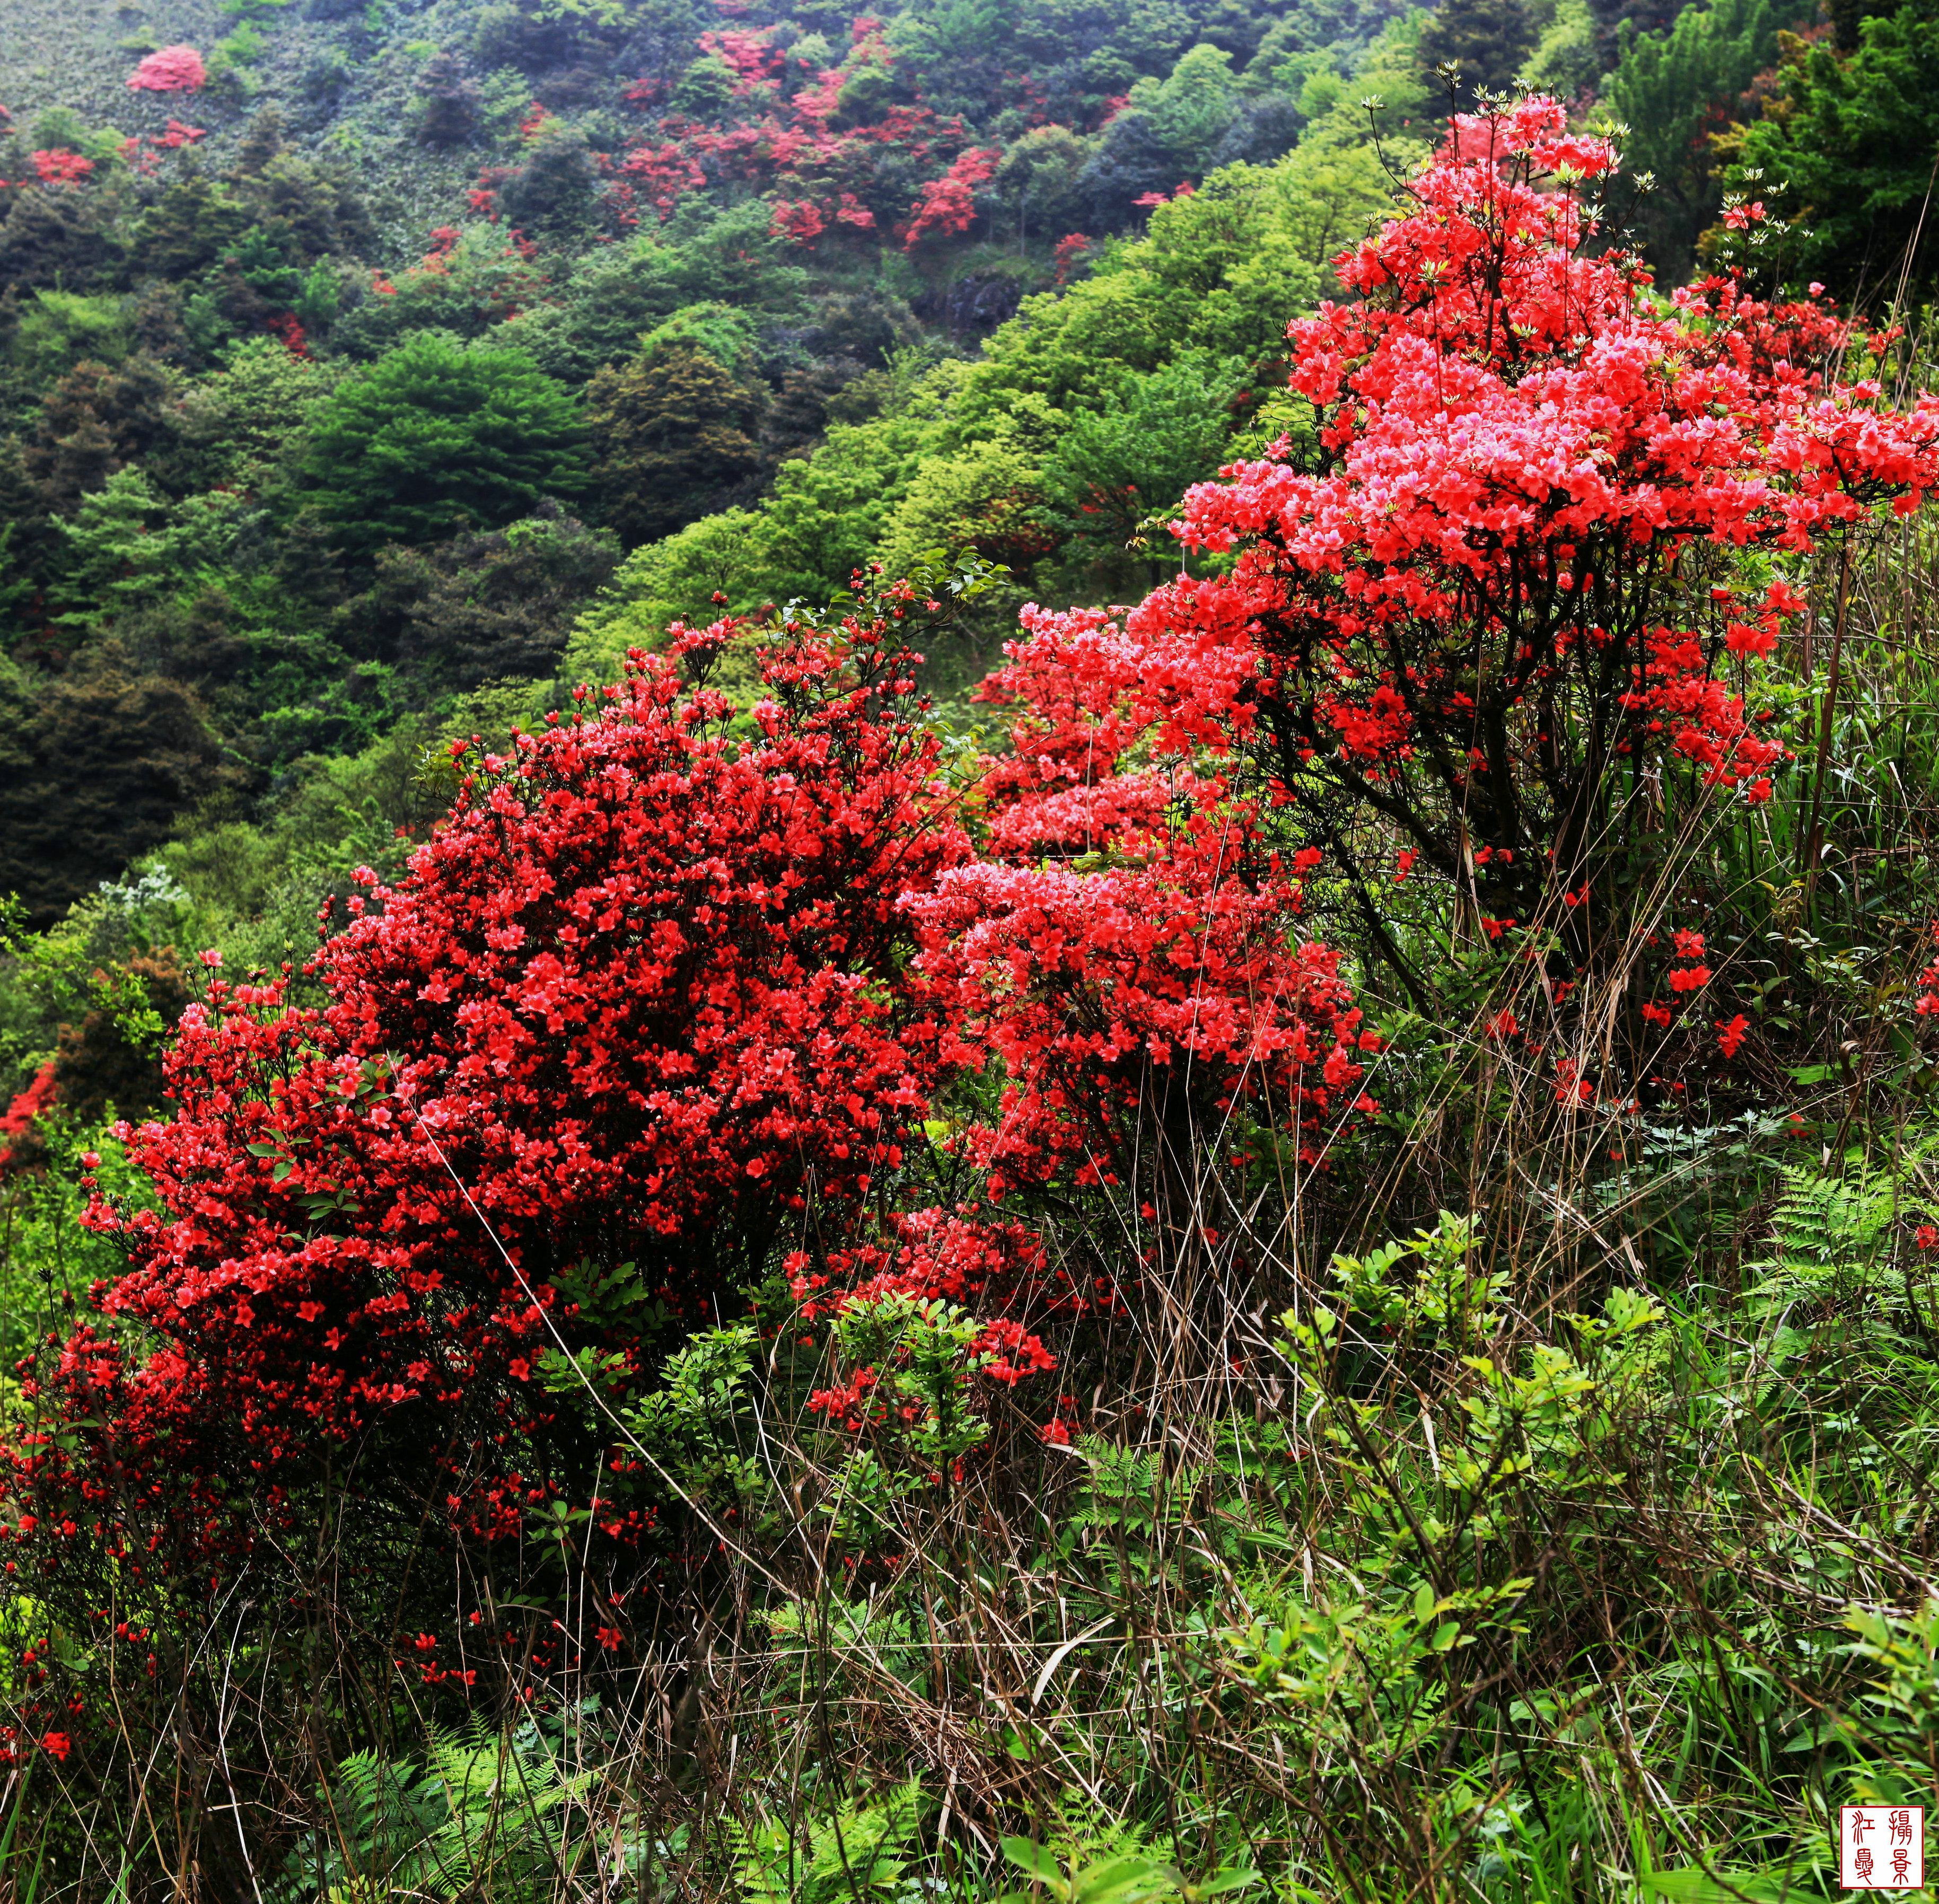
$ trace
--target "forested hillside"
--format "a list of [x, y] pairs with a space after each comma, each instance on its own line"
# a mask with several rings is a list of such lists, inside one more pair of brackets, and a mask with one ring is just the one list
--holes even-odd
[[1280, 1899], [1290, 1904], [1819, 1898], [1840, 1889], [1840, 1806], [1939, 1811], [1933, 1424], [1939, 1400], [1939, 922], [1932, 342], [1939, 10], [1836, 0], [921, 0], [863, 13], [816, 0], [5, 0], [0, 20], [0, 1898], [123, 1900]]

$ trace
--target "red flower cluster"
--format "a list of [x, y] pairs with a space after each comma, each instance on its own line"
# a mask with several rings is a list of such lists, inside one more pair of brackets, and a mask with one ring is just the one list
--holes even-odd
[[139, 176], [152, 177], [160, 171], [163, 161], [162, 154], [181, 149], [207, 136], [206, 129], [192, 126], [171, 117], [163, 135], [132, 135], [123, 141], [118, 150], [132, 169]]
[[[519, 1379], [557, 1328], [586, 1340], [556, 1281], [578, 1264], [634, 1264], [676, 1326], [693, 1325], [814, 1206], [834, 1226], [896, 1169], [944, 1060], [917, 988], [891, 975], [909, 960], [901, 893], [967, 857], [968, 842], [935, 798], [935, 741], [908, 719], [906, 677], [855, 682], [827, 642], [778, 648], [752, 739], [740, 738], [720, 696], [686, 690], [673, 662], [641, 658], [598, 707], [482, 758], [452, 814], [392, 892], [366, 886], [315, 969], [327, 1002], [298, 1010], [281, 982], [210, 984], [209, 1005], [188, 1013], [167, 1060], [176, 1117], [126, 1134], [165, 1214], [94, 1204], [90, 1223], [124, 1239], [132, 1267], [98, 1297], [102, 1322], [82, 1327], [28, 1383], [43, 1407], [90, 1422], [79, 1451], [33, 1436], [13, 1449], [15, 1541], [80, 1500], [93, 1519], [111, 1511], [96, 1474], [121, 1477], [112, 1510], [142, 1522], [107, 1537], [138, 1569], [155, 1513], [205, 1562], [242, 1535], [222, 1507], [239, 1464], [260, 1507], [346, 1445], [441, 1443], [425, 1422], [468, 1421], [504, 1465], [543, 1468], [542, 1449], [517, 1452], [547, 1413]], [[517, 1527], [489, 1517], [478, 1490], [452, 1501], [455, 1521]], [[111, 1334], [127, 1322], [161, 1346], [132, 1360]], [[611, 1344], [644, 1357], [649, 1324], [616, 1322]], [[489, 1475], [478, 1486], [516, 1507], [528, 1495]]]
[[176, 44], [146, 56], [126, 83], [130, 90], [166, 92], [199, 90], [206, 82], [206, 70], [201, 55], [193, 46]]
[[771, 228], [777, 235], [788, 237], [793, 242], [805, 246], [811, 245], [826, 227], [822, 212], [809, 200], [793, 201], [778, 199], [773, 202]]
[[1082, 232], [1071, 232], [1059, 240], [1054, 251], [1055, 264], [1055, 281], [1059, 287], [1066, 284], [1078, 263], [1088, 255], [1094, 248], [1094, 241]]
[[55, 1065], [50, 1062], [43, 1065], [26, 1090], [17, 1094], [0, 1119], [0, 1169], [4, 1169], [13, 1156], [13, 1141], [23, 1136], [36, 1119], [53, 1106], [58, 1096]]
[[[876, 177], [886, 151], [927, 170], [951, 152], [960, 154], [945, 176], [925, 184], [908, 211], [914, 238], [930, 230], [964, 230], [974, 217], [973, 188], [991, 175], [997, 153], [981, 159], [961, 150], [966, 131], [959, 119], [940, 120], [930, 108], [909, 97], [874, 110], [866, 121], [834, 129], [858, 74], [890, 75], [896, 64], [879, 20], [863, 14], [851, 20], [850, 48], [840, 65], [817, 71], [772, 43], [768, 29], [729, 29], [702, 33], [699, 44], [733, 71], [735, 108], [727, 123], [703, 124], [675, 111], [658, 118], [652, 135], [606, 163], [612, 181], [607, 194], [609, 212], [621, 227], [638, 224], [642, 199], [663, 221], [685, 195], [711, 184], [742, 183], [775, 193], [773, 230], [798, 243], [811, 245], [834, 224], [866, 232], [895, 219], [899, 208], [881, 202]], [[660, 102], [665, 90], [659, 80], [644, 79], [622, 96], [641, 107]], [[489, 211], [496, 200], [494, 182], [482, 177], [473, 207]]]
[[1076, 1185], [1125, 1185], [1158, 1124], [1170, 1124], [1180, 1155], [1238, 1099], [1257, 1100], [1302, 1131], [1301, 1156], [1316, 1160], [1341, 1111], [1371, 1106], [1358, 1096], [1357, 1024], [1336, 951], [1313, 943], [1289, 949], [1285, 933], [1298, 894], [1283, 878], [1255, 879], [1243, 825], [1201, 808], [1152, 865], [1095, 871], [980, 865], [946, 872], [933, 893], [909, 902], [923, 928], [921, 966], [953, 1027], [948, 1054], [978, 1069], [994, 1054], [1006, 1080], [997, 1118], [968, 1134], [967, 1148], [999, 1198], [1014, 1182], [1040, 1182], [1067, 1172]]
[[65, 148], [32, 151], [29, 158], [38, 179], [44, 184], [79, 182], [93, 171], [93, 162], [83, 155]]
[[1290, 325], [1293, 389], [1310, 403], [1323, 462], [1317, 473], [1281, 453], [1236, 465], [1187, 496], [1179, 532], [1189, 547], [1231, 554], [1230, 573], [1167, 584], [1112, 631], [1085, 634], [1099, 680], [1174, 747], [1248, 747], [1350, 874], [1359, 869], [1331, 816], [1369, 802], [1392, 817], [1425, 869], [1465, 878], [1474, 847], [1506, 850], [1479, 881], [1486, 911], [1528, 918], [1542, 890], [1595, 893], [1613, 760], [1648, 752], [1689, 761], [1704, 783], [1762, 798], [1785, 749], [1756, 731], [1718, 662], [1767, 652], [1797, 601], [1782, 582], [1751, 593], [1685, 577], [1698, 550], [1756, 546], [1795, 550], [1886, 499], [1908, 510], [1939, 480], [1939, 399], [1895, 412], [1873, 383], [1829, 385], [1817, 370], [1840, 327], [1819, 305], [1764, 306], [1722, 279], [1679, 294], [1661, 315], [1634, 260], [1587, 246], [1597, 227], [1582, 189], [1614, 168], [1607, 142], [1568, 133], [1560, 107], [1536, 97], [1500, 114], [1463, 118], [1397, 216], [1337, 263], [1356, 300]]
[[[1916, 983], [1922, 989], [1915, 1004], [1915, 1011], [1919, 1016], [1939, 1016], [1939, 959], [1936, 959], [1919, 973]], [[1935, 934], [1939, 934], [1939, 928], [1935, 928]]]
[[1000, 149], [972, 148], [960, 154], [942, 178], [924, 184], [913, 209], [904, 237], [904, 249], [912, 251], [921, 239], [933, 232], [948, 237], [966, 233], [975, 218], [974, 189], [994, 175], [1000, 154]]

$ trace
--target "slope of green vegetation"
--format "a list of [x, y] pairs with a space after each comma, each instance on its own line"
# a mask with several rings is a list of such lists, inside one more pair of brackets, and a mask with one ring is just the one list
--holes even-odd
[[[1841, 1805], [1939, 1808], [1939, 1599], [1934, 1598], [1939, 653], [1925, 469], [1938, 44], [1929, 0], [1797, 16], [1760, 0], [9, 0], [0, 7], [0, 1854], [7, 1898], [514, 1904], [631, 1899], [1539, 1904], [1830, 1896]], [[1811, 546], [1589, 520], [1522, 542], [1505, 512], [1433, 549], [1406, 541], [1411, 455], [1447, 458], [1435, 508], [1466, 506], [1463, 398], [1430, 417], [1327, 534], [1379, 546], [1414, 620], [1369, 671], [1358, 570], [1201, 625], [1193, 595], [1326, 562], [1286, 526], [1181, 533], [1195, 485], [1338, 483], [1400, 381], [1328, 414], [1287, 327], [1365, 294], [1402, 330], [1450, 281], [1342, 282], [1343, 253], [1406, 214], [1475, 87], [1553, 93], [1577, 139], [1614, 124], [1626, 155], [1572, 271], [1633, 243], [1654, 272], [1637, 324], [1705, 273], [1860, 316], [1779, 315], [1742, 359], [1852, 380], [1916, 449], [1870, 487]], [[1392, 695], [1494, 692], [1494, 564], [1533, 628], [1583, 605], [1556, 669], [1486, 737], [1393, 741]], [[1435, 376], [1520, 380], [1534, 323], [1445, 345]], [[1507, 844], [1487, 777], [1548, 789], [1576, 748], [1596, 768]], [[1585, 715], [1612, 628], [1639, 659]], [[1643, 603], [1689, 643], [1645, 649]]]

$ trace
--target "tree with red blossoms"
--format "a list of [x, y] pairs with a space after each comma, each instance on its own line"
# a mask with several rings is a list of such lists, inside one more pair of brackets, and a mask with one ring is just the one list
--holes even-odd
[[912, 250], [927, 235], [960, 236], [968, 230], [976, 218], [974, 189], [994, 175], [1000, 153], [994, 149], [970, 148], [954, 160], [942, 177], [924, 184], [912, 209], [904, 238], [905, 250]]
[[160, 50], [145, 56], [126, 83], [130, 90], [160, 92], [196, 91], [206, 84], [206, 71], [202, 56], [193, 46], [177, 44]]
[[1372, 873], [1356, 858], [1354, 817], [1377, 814], [1418, 869], [1459, 885], [1485, 917], [1528, 920], [1552, 893], [1575, 895], [1569, 923], [1585, 935], [1625, 881], [1619, 841], [1657, 771], [1683, 771], [1715, 794], [1763, 800], [1786, 751], [1748, 716], [1743, 686], [1801, 601], [1737, 552], [1806, 554], [1828, 534], [1849, 534], [1883, 503], [1909, 512], [1939, 479], [1939, 401], [1895, 412], [1874, 382], [1837, 384], [1820, 368], [1846, 333], [1822, 305], [1760, 303], [1735, 278], [1714, 278], [1660, 303], [1633, 257], [1593, 248], [1597, 214], [1584, 194], [1616, 168], [1609, 141], [1570, 133], [1555, 102], [1534, 97], [1502, 112], [1461, 117], [1394, 217], [1337, 263], [1353, 300], [1290, 325], [1292, 388], [1311, 405], [1317, 452], [1302, 461], [1289, 442], [1189, 494], [1178, 533], [1230, 572], [1179, 577], [1106, 628], [1050, 617], [1033, 641], [1085, 675], [1063, 753], [1088, 744], [1089, 777], [1104, 778], [1125, 735], [1159, 749], [1239, 756], [1350, 880], [1371, 940], [1411, 977], [1371, 899]]
[[44, 184], [78, 183], [93, 173], [93, 162], [84, 156], [65, 148], [34, 151], [29, 157], [37, 175]]
[[810, 200], [776, 199], [773, 203], [771, 228], [776, 236], [784, 236], [797, 245], [811, 247], [826, 228], [826, 221], [820, 209]]

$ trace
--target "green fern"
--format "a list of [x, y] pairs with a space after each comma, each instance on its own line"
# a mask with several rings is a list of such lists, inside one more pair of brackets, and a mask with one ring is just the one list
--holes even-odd
[[462, 1732], [433, 1730], [425, 1767], [361, 1751], [339, 1762], [331, 1787], [320, 1796], [330, 1821], [292, 1854], [278, 1883], [265, 1890], [265, 1904], [356, 1904], [400, 1893], [435, 1901], [488, 1895], [498, 1904], [550, 1897], [556, 1876], [570, 1866], [568, 1814], [586, 1783], [584, 1775], [568, 1776], [543, 1738], [529, 1727], [515, 1735], [492, 1733], [476, 1723]]
[[799, 1833], [780, 1821], [750, 1826], [730, 1818], [727, 1828], [735, 1851], [735, 1878], [744, 1894], [756, 1904], [840, 1904], [896, 1890], [903, 1881], [906, 1865], [896, 1854], [908, 1849], [931, 1802], [918, 1781], [911, 1779], [870, 1802], [844, 1800], [827, 1820], [809, 1822]]
[[1841, 1179], [1792, 1165], [1782, 1171], [1782, 1192], [1773, 1219], [1772, 1253], [1758, 1266], [1752, 1300], [1764, 1312], [1803, 1300], [1843, 1300], [1863, 1292], [1874, 1270], [1888, 1258], [1894, 1213], [1893, 1183], [1886, 1176], [1859, 1174]]

